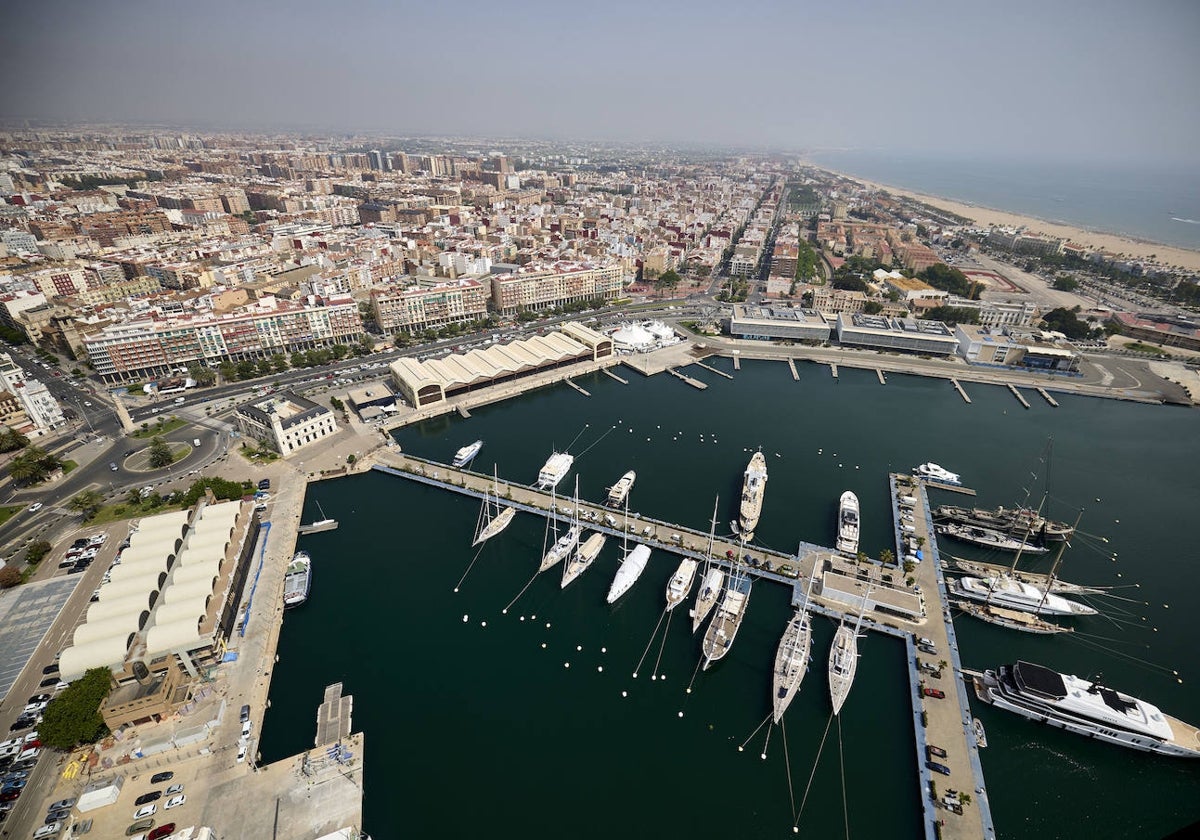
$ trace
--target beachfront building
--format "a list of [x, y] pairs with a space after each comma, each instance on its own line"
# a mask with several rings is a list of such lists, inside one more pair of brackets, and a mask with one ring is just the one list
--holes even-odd
[[891, 318], [880, 315], [868, 315], [860, 313], [838, 315], [836, 328], [839, 344], [863, 347], [872, 349], [899, 351], [927, 355], [950, 356], [957, 351], [958, 341], [947, 325], [942, 322], [909, 318]]
[[278, 452], [285, 458], [336, 433], [338, 429], [333, 411], [292, 392], [284, 392], [238, 407], [236, 413], [238, 426], [243, 435], [254, 439]]
[[405, 357], [396, 360], [390, 367], [394, 384], [409, 404], [419, 408], [443, 402], [454, 395], [500, 384], [541, 372], [604, 359], [613, 356], [613, 341], [609, 337], [576, 322], [566, 322], [550, 333], [508, 343], [423, 361]]
[[521, 312], [534, 312], [574, 303], [597, 300], [610, 301], [617, 299], [624, 287], [625, 271], [619, 263], [603, 266], [593, 266], [571, 263], [559, 263], [548, 269], [496, 274], [491, 278], [492, 306], [501, 316], [512, 317]]
[[469, 323], [486, 318], [490, 294], [490, 284], [471, 278], [439, 282], [426, 282], [433, 278], [424, 278], [420, 283], [406, 278], [407, 282], [371, 290], [370, 303], [377, 324], [383, 332], [389, 334], [399, 331], [415, 333], [430, 329], [439, 329], [448, 325]]
[[816, 309], [776, 306], [734, 305], [730, 325], [730, 334], [736, 338], [759, 340], [789, 340], [819, 343], [827, 342], [831, 334], [831, 327]]
[[92, 668], [103, 667], [112, 671], [114, 688], [100, 710], [107, 726], [114, 731], [126, 724], [162, 720], [194, 698], [193, 690], [212, 675], [236, 626], [238, 610], [260, 524], [250, 502], [219, 501], [209, 495], [188, 511], [176, 511], [143, 518], [110, 576], [59, 658], [61, 678], [72, 682]]
[[127, 382], [135, 379], [168, 375], [174, 369], [194, 362], [211, 363], [227, 360], [261, 359], [277, 353], [287, 353], [359, 341], [364, 332], [357, 302], [348, 296], [313, 299], [314, 303], [294, 303], [271, 297], [241, 311], [226, 315], [211, 313], [175, 316], [163, 319], [143, 318], [108, 325], [83, 337], [83, 345], [96, 372], [106, 382]]

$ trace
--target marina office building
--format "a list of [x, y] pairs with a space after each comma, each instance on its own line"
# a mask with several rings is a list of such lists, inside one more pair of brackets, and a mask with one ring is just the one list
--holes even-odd
[[758, 340], [791, 340], [823, 343], [829, 340], [832, 330], [821, 314], [814, 309], [749, 305], [734, 305], [730, 324], [730, 332], [736, 338]]
[[554, 331], [544, 335], [423, 361], [411, 358], [400, 358], [390, 365], [394, 385], [409, 404], [419, 408], [442, 402], [457, 394], [510, 381], [527, 375], [613, 356], [613, 341], [608, 337], [582, 324], [566, 321]]
[[125, 724], [164, 718], [185, 704], [192, 693], [190, 687], [217, 666], [237, 622], [237, 613], [260, 524], [250, 502], [218, 501], [210, 495], [191, 509], [142, 518], [109, 578], [60, 657], [61, 678], [71, 682], [95, 667], [112, 671], [114, 688], [100, 711], [107, 725], [114, 730]]
[[838, 315], [836, 328], [839, 342], [844, 345], [868, 347], [872, 349], [895, 350], [928, 355], [950, 356], [955, 354], [959, 343], [947, 325], [941, 322], [906, 318], [891, 318], [860, 313]]
[[276, 451], [286, 458], [303, 448], [336, 433], [338, 428], [332, 410], [291, 392], [284, 392], [258, 401], [239, 406], [236, 412], [238, 426], [243, 435], [254, 439]]

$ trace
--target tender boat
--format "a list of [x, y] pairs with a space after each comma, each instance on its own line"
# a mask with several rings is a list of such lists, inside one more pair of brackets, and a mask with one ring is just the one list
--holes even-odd
[[461, 468], [470, 464], [482, 448], [483, 444], [483, 440], [478, 440], [467, 446], [460, 448], [456, 453], [452, 461], [452, 466], [456, 468]]
[[1024, 661], [1018, 661], [973, 677], [976, 694], [984, 702], [1046, 724], [1105, 742], [1137, 750], [1171, 756], [1194, 758], [1200, 757], [1200, 729], [1171, 717], [1152, 704], [1104, 686], [1097, 680], [1087, 680]]
[[838, 520], [838, 529], [836, 545], [837, 550], [849, 554], [856, 554], [858, 550], [860, 530], [859, 509], [859, 502], [856, 495], [850, 491], [845, 491], [841, 496], [840, 500]]
[[311, 558], [305, 551], [297, 551], [285, 571], [283, 601], [285, 609], [296, 607], [306, 602], [309, 594], [311, 581]]
[[962, 483], [959, 474], [953, 473], [938, 465], [932, 462], [926, 462], [914, 468], [913, 473], [927, 480], [944, 484], [959, 485]]

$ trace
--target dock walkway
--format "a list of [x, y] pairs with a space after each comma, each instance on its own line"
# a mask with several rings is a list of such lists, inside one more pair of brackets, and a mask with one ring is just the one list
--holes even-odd
[[700, 390], [704, 390], [708, 387], [707, 383], [702, 382], [686, 375], [674, 368], [668, 368], [667, 372], [675, 377]]
[[1029, 409], [1030, 405], [1015, 385], [1011, 384], [1006, 385], [1010, 391], [1023, 406], [1025, 409]]
[[713, 373], [728, 379], [733, 379], [732, 375], [699, 361], [695, 362], [695, 364], [700, 367]]
[[792, 377], [794, 381], [799, 381], [799, 374], [797, 368], [796, 368], [794, 359], [789, 357], [787, 361]]
[[961, 385], [956, 378], [951, 378], [951, 382], [954, 387], [962, 398], [967, 404], [971, 404], [971, 400]]

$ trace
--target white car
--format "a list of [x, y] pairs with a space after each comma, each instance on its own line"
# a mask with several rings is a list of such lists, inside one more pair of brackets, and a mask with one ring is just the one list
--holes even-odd
[[34, 832], [33, 836], [34, 840], [42, 840], [42, 838], [48, 838], [57, 835], [62, 829], [62, 822], [53, 822], [42, 826]]
[[182, 805], [186, 802], [186, 795], [180, 794], [168, 800], [164, 806], [164, 810], [169, 810]]
[[240, 742], [236, 760], [240, 763], [245, 760], [247, 748], [247, 744], [243, 742]]
[[154, 815], [157, 811], [157, 804], [153, 803], [144, 806], [136, 810], [133, 816], [134, 821], [140, 819]]
[[44, 505], [39, 502], [30, 505], [28, 509], [29, 512], [36, 512], [42, 509]]
[[164, 791], [164, 795], [170, 797], [180, 793], [184, 790], [184, 784], [175, 784], [170, 786]]

